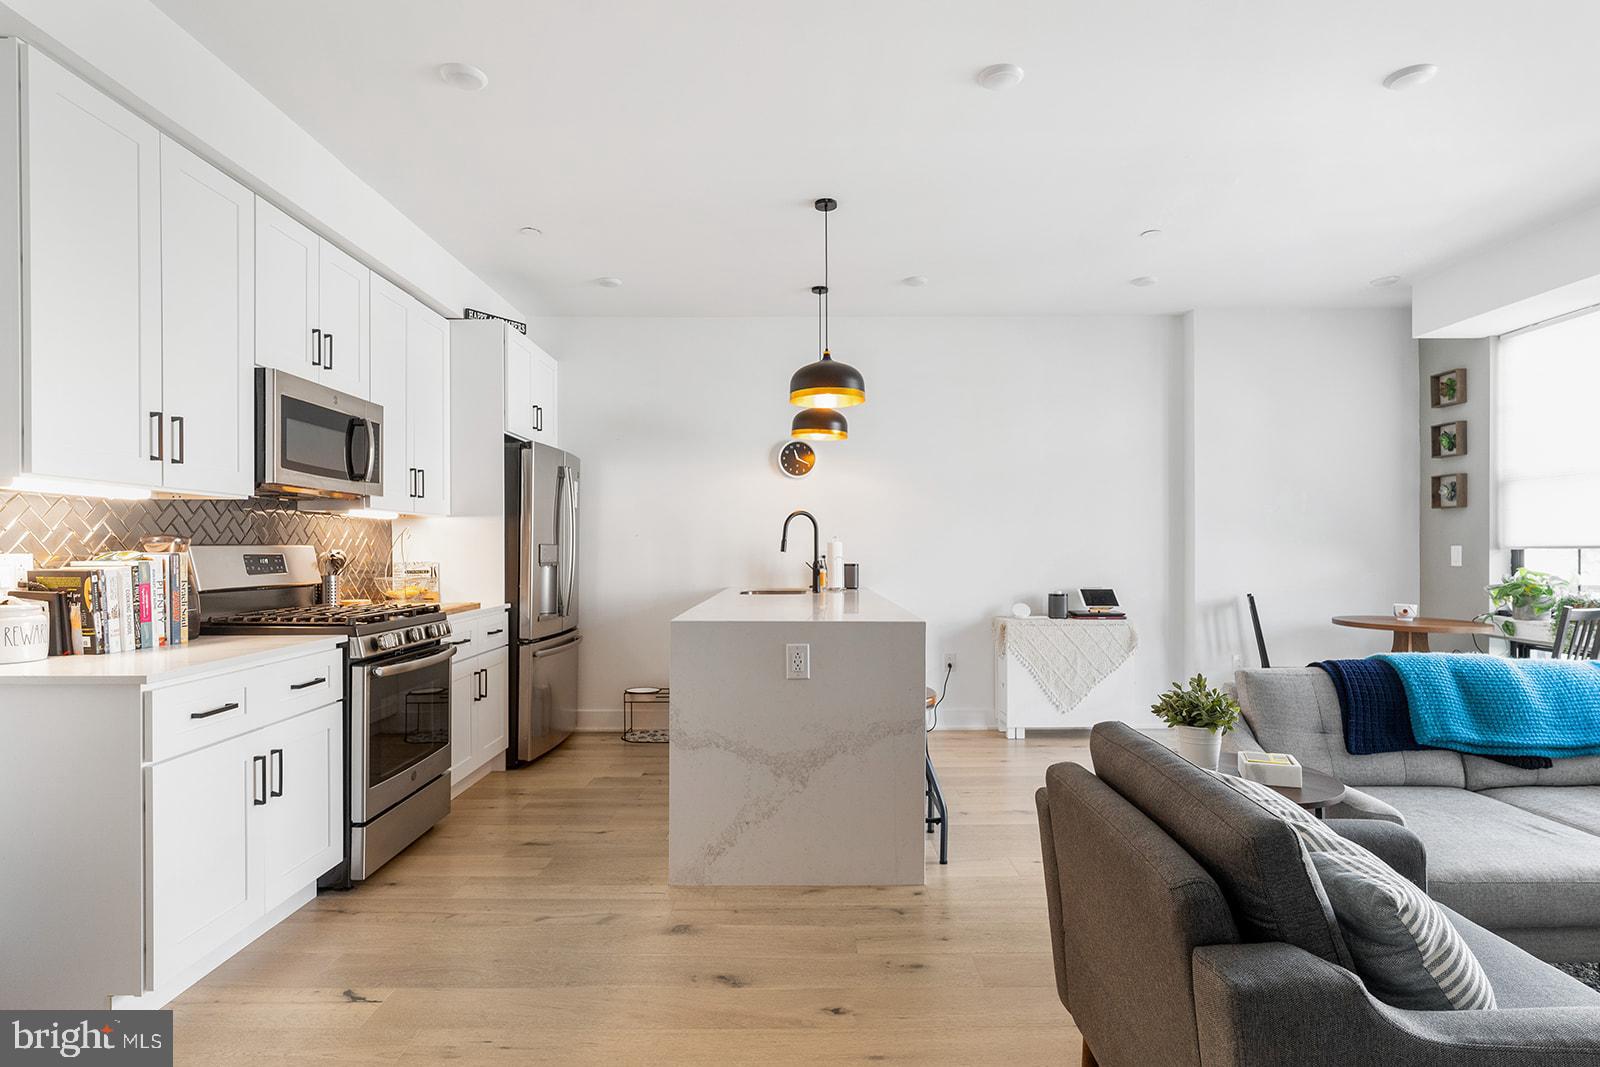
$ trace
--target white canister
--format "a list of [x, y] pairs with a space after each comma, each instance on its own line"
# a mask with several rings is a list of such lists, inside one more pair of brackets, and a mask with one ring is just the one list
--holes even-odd
[[827, 543], [825, 555], [826, 563], [827, 588], [841, 591], [844, 587], [844, 550], [842, 542], [839, 538], [835, 537]]
[[49, 622], [48, 609], [44, 603], [25, 599], [0, 599], [0, 663], [16, 663], [46, 659], [49, 651]]

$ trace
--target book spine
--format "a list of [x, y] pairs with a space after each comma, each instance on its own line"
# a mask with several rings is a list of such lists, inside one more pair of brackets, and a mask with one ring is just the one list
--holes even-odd
[[169, 616], [167, 608], [167, 568], [165, 559], [159, 556], [146, 557], [144, 567], [149, 571], [151, 594], [151, 615], [152, 647], [164, 647], [170, 644], [169, 625]]
[[137, 581], [137, 572], [136, 567], [124, 566], [119, 576], [123, 594], [123, 651], [134, 651], [138, 650]]
[[136, 584], [136, 606], [138, 622], [137, 643], [139, 648], [144, 649], [156, 647], [154, 627], [155, 611], [155, 600], [152, 570], [148, 561], [138, 561], [130, 568]]
[[180, 617], [181, 639], [182, 643], [187, 643], [191, 640], [189, 613], [191, 590], [189, 579], [189, 572], [187, 554], [177, 553], [175, 557], [180, 577], [181, 596], [180, 601]]
[[170, 644], [177, 645], [185, 642], [186, 616], [182, 557], [180, 553], [173, 552], [165, 554], [168, 570], [169, 634]]
[[110, 654], [120, 649], [120, 619], [114, 624], [113, 608], [114, 600], [114, 592], [109, 572], [102, 570], [95, 570], [93, 576], [96, 592], [97, 618], [96, 622], [100, 653]]

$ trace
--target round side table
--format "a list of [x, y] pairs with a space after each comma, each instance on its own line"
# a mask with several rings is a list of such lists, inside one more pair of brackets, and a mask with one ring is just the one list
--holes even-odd
[[[1302, 783], [1301, 787], [1268, 786], [1290, 801], [1312, 812], [1317, 818], [1323, 818], [1325, 807], [1342, 802], [1346, 793], [1346, 786], [1337, 779], [1323, 772], [1302, 766]], [[1220, 755], [1218, 771], [1238, 778], [1237, 753], [1225, 752]]]

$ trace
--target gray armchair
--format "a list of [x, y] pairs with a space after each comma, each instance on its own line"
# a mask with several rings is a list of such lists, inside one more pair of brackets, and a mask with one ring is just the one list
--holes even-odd
[[[1365, 1063], [1449, 1067], [1600, 1064], [1600, 994], [1484, 929], [1449, 913], [1492, 981], [1500, 1007], [1493, 1011], [1421, 1012], [1395, 1008], [1374, 999], [1357, 976], [1333, 960], [1320, 885], [1309, 881], [1288, 827], [1147, 737], [1119, 724], [1101, 724], [1090, 738], [1097, 775], [1074, 763], [1052, 766], [1036, 796], [1058, 993], [1083, 1035], [1086, 1066], [1194, 1065], [1205, 1067], [1326, 1067]], [[1329, 823], [1375, 852], [1418, 885], [1426, 886], [1426, 858], [1417, 836], [1396, 823], [1367, 819]]]

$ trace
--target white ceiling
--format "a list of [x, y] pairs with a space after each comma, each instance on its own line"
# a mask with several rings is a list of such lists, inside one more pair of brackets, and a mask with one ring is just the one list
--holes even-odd
[[[817, 196], [832, 196], [835, 314], [1025, 314], [1179, 310], [1196, 306], [1406, 304], [1406, 288], [1370, 289], [1376, 275], [1414, 276], [1480, 244], [1572, 208], [1600, 192], [1600, 65], [1592, 62], [1600, 9], [1592, 0], [1342, 0], [1337, 4], [1253, 0], [465, 0], [159, 0], [155, 2], [498, 290], [532, 314], [723, 315], [809, 314], [821, 267]], [[489, 88], [473, 95], [444, 86], [433, 71], [441, 61], [471, 62], [489, 73]], [[1386, 72], [1420, 61], [1441, 66], [1434, 82], [1402, 94], [1380, 88]], [[1023, 65], [1026, 81], [1004, 94], [976, 87], [974, 72], [1001, 60]], [[1127, 284], [1139, 274], [1160, 277], [1151, 289]], [[930, 278], [924, 289], [898, 284], [908, 274]], [[625, 281], [617, 290], [593, 283], [607, 274]]]

